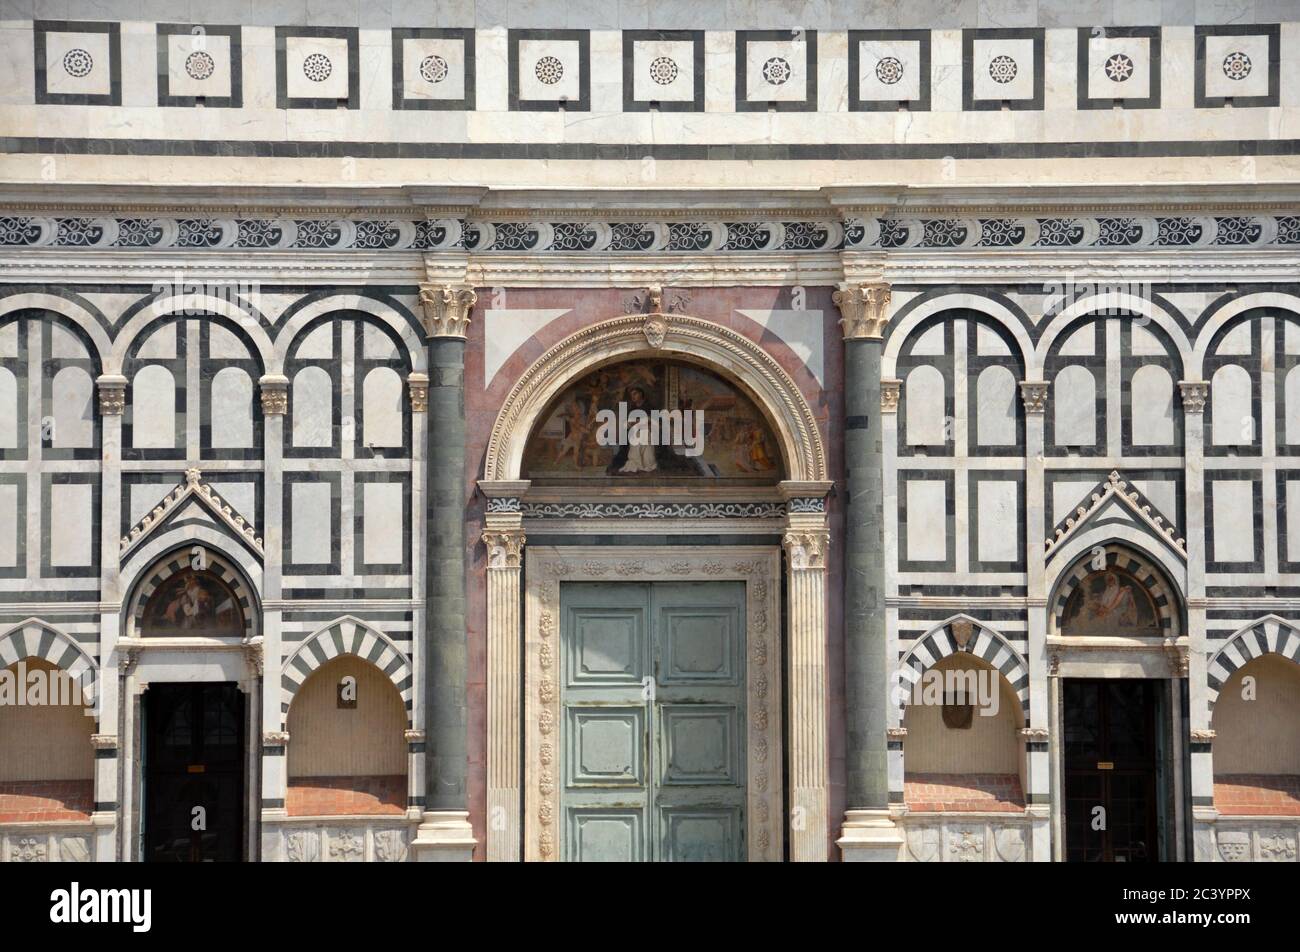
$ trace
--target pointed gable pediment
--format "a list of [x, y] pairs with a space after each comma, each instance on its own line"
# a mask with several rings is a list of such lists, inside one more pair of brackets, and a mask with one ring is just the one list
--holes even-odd
[[1112, 471], [1106, 479], [1100, 482], [1081, 499], [1070, 514], [1054, 527], [1052, 536], [1045, 540], [1045, 555], [1048, 559], [1068, 540], [1083, 530], [1087, 526], [1115, 522], [1132, 524], [1160, 541], [1186, 562], [1187, 557], [1185, 539], [1165, 514], [1161, 513], [1149, 499], [1116, 471]]
[[263, 541], [252, 524], [217, 493], [211, 485], [203, 480], [201, 471], [196, 468], [187, 469], [185, 480], [175, 486], [138, 522], [120, 540], [120, 555], [124, 557], [165, 526], [184, 520], [205, 522], [236, 539], [260, 559], [264, 556]]

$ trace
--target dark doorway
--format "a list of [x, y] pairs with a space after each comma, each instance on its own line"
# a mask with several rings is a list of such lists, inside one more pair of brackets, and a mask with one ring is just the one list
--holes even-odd
[[1067, 861], [1152, 862], [1160, 860], [1158, 800], [1157, 682], [1133, 679], [1086, 680], [1066, 679], [1063, 691], [1064, 723], [1065, 843]]
[[146, 694], [144, 726], [144, 860], [148, 862], [204, 862], [241, 860], [244, 836], [244, 755], [245, 695], [232, 683], [200, 683], [192, 684], [151, 684]]

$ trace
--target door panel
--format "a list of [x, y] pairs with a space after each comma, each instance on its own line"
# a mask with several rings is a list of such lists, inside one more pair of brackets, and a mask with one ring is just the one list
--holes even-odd
[[1148, 862], [1158, 860], [1157, 756], [1154, 682], [1133, 679], [1087, 680], [1066, 679], [1064, 687], [1064, 765], [1066, 796], [1066, 856], [1071, 861]]
[[[145, 731], [145, 782], [144, 860], [168, 862], [238, 861], [242, 854], [244, 822], [244, 733], [245, 697], [234, 684], [198, 683], [194, 684], [152, 684], [146, 694]], [[196, 823], [196, 808], [202, 807], [202, 823]]]
[[572, 583], [561, 587], [564, 736], [562, 756], [564, 830], [561, 857], [567, 860], [738, 860], [744, 857], [745, 764], [744, 759], [744, 583]]

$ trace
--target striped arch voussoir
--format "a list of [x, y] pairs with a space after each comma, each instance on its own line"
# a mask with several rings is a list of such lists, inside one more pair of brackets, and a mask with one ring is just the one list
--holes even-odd
[[[908, 703], [914, 687], [926, 670], [952, 654], [965, 653], [984, 660], [1001, 673], [1014, 690], [1020, 702], [1025, 722], [1029, 720], [1029, 671], [1026, 662], [1003, 635], [967, 615], [957, 615], [941, 623], [916, 641], [899, 663], [895, 676], [894, 701], [901, 710]], [[964, 649], [954, 632], [954, 626], [961, 628], [971, 626]]]
[[97, 698], [99, 667], [91, 657], [72, 637], [33, 617], [0, 634], [0, 669], [30, 658], [43, 660], [64, 671], [79, 683], [87, 706], [92, 706]]
[[1222, 688], [1235, 672], [1257, 658], [1270, 653], [1277, 654], [1300, 665], [1300, 631], [1295, 624], [1274, 615], [1267, 615], [1241, 629], [1227, 640], [1221, 649], [1211, 657], [1207, 666], [1207, 685], [1208, 705], [1212, 710]]
[[[231, 562], [205, 547], [206, 571], [214, 575], [227, 585], [235, 595], [243, 617], [245, 638], [250, 638], [258, 634], [256, 625], [259, 612], [252, 592], [241, 571]], [[131, 616], [132, 634], [138, 637], [142, 629], [143, 618], [150, 598], [164, 582], [176, 573], [190, 568], [188, 549], [177, 549], [159, 561], [146, 573], [146, 579], [139, 587], [133, 601]]]
[[358, 619], [348, 616], [337, 620], [308, 638], [285, 662], [282, 670], [281, 691], [282, 714], [286, 719], [293, 700], [302, 683], [323, 664], [342, 655], [352, 655], [373, 665], [385, 674], [397, 689], [403, 701], [408, 723], [412, 720], [414, 686], [412, 669], [404, 653], [383, 633]]

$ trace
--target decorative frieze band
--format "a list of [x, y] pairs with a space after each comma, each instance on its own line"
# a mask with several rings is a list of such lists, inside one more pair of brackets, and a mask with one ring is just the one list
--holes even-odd
[[[532, 519], [770, 519], [783, 517], [787, 511], [784, 505], [774, 502], [661, 503], [646, 502], [626, 503], [531, 503], [514, 500], [489, 500], [488, 512], [522, 511], [523, 517]], [[505, 502], [513, 502], [516, 508], [512, 510], [492, 507]], [[801, 504], [821, 503], [821, 500], [800, 500]], [[824, 512], [824, 508], [797, 510], [809, 512]]]
[[1300, 214], [1232, 215], [1017, 217], [882, 217], [796, 220], [506, 221], [323, 218], [319, 219], [169, 217], [150, 218], [87, 216], [0, 215], [0, 247], [171, 250], [186, 249], [401, 252], [600, 254], [790, 253], [867, 250], [908, 250], [965, 251], [995, 249], [1059, 249], [1252, 248], [1300, 245]]

